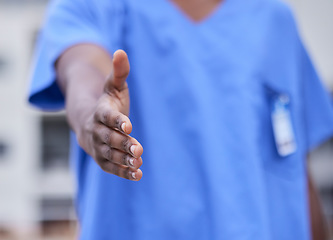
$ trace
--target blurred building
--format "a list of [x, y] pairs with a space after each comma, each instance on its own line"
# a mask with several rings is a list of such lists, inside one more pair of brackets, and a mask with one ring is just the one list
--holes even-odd
[[29, 1], [9, 0], [0, 2], [0, 139], [0, 239], [39, 239], [43, 236], [50, 237], [57, 237], [57, 239], [72, 239], [74, 226], [72, 223], [75, 219], [72, 200], [74, 188], [68, 165], [69, 137], [69, 130], [63, 113], [53, 114], [45, 114], [27, 107], [26, 99], [29, 73], [35, 41], [43, 19], [46, 1]]
[[[67, 125], [63, 113], [51, 114], [42, 113], [29, 107], [26, 102], [30, 66], [36, 37], [41, 26], [47, 1], [37, 0], [0, 0], [0, 130], [0, 240], [15, 239], [58, 239], [72, 239], [75, 234], [75, 215], [72, 201], [74, 190], [74, 186], [68, 165], [69, 138]], [[309, 50], [326, 85], [332, 90], [333, 86], [333, 22], [333, 0], [325, 0], [312, 1], [302, 0], [288, 0], [295, 8], [301, 31]], [[324, 205], [325, 213], [333, 227], [333, 142], [332, 140], [315, 151], [311, 156], [310, 167], [320, 191]]]

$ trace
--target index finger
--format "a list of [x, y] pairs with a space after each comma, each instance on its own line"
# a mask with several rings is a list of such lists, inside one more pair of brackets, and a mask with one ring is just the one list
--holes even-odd
[[94, 116], [96, 121], [97, 121], [105, 125], [110, 128], [116, 129], [126, 134], [130, 134], [132, 130], [132, 125], [128, 117], [120, 112], [112, 109], [103, 107], [103, 108], [98, 110], [95, 114]]

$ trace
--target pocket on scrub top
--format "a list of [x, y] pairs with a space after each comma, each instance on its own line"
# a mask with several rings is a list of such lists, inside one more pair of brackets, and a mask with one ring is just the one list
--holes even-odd
[[278, 177], [286, 179], [291, 179], [298, 176], [299, 171], [303, 170], [299, 155], [297, 151], [297, 143], [295, 133], [293, 109], [294, 107], [294, 102], [290, 93], [282, 89], [269, 85], [264, 85], [264, 111], [263, 126], [268, 126], [262, 129], [261, 136], [261, 146], [262, 144], [261, 152], [264, 170]]

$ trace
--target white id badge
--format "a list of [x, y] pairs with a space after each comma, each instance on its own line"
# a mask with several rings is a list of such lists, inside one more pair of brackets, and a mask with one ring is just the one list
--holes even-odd
[[295, 152], [297, 147], [296, 145], [294, 132], [293, 130], [290, 112], [290, 100], [288, 95], [282, 94], [281, 95], [277, 95], [273, 97], [271, 114], [274, 136], [278, 152], [280, 156], [284, 157], [289, 155]]

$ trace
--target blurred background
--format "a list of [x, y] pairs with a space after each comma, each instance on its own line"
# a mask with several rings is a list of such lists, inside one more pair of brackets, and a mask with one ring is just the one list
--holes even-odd
[[[73, 198], [75, 188], [68, 164], [69, 144], [69, 129], [63, 113], [50, 114], [37, 111], [28, 106], [26, 98], [29, 81], [29, 69], [31, 65], [35, 41], [42, 23], [46, 6], [48, 1], [44, 0], [0, 0], [0, 240], [30, 240], [55, 239], [60, 240], [75, 239], [77, 228]], [[288, 0], [294, 9], [304, 41], [327, 88], [333, 93], [333, 0]], [[309, 166], [320, 194], [325, 214], [330, 225], [330, 230], [333, 234], [333, 141], [332, 139], [312, 153]]]

